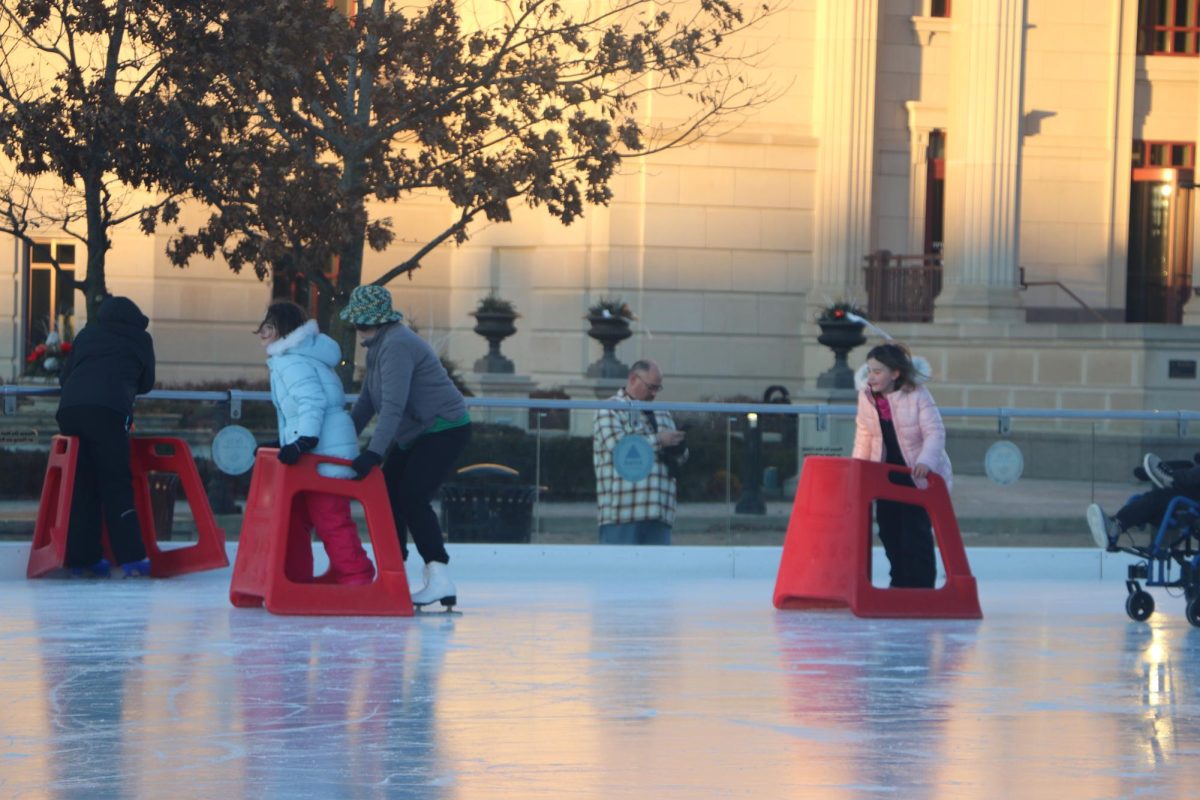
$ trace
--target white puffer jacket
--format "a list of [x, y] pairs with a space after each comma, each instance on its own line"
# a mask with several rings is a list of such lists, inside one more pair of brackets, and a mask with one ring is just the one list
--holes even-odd
[[[356, 431], [347, 409], [342, 385], [333, 369], [341, 359], [341, 351], [335, 341], [320, 332], [316, 320], [310, 320], [287, 336], [267, 346], [271, 393], [277, 411], [280, 446], [291, 443], [303, 436], [318, 437], [315, 453], [353, 460], [359, 453]], [[355, 474], [347, 465], [321, 464], [318, 473], [327, 477], [348, 478]]]
[[[915, 356], [913, 360], [917, 373], [917, 385], [889, 393], [885, 395], [892, 412], [892, 420], [904, 462], [910, 468], [919, 463], [924, 464], [944, 480], [949, 491], [953, 482], [951, 462], [945, 450], [945, 429], [935, 401], [924, 384], [931, 372], [927, 360]], [[855, 382], [858, 393], [857, 426], [852, 457], [879, 462], [885, 459], [883, 436], [877, 409], [867, 386], [867, 366], [865, 362], [856, 372]], [[925, 480], [917, 480], [916, 485], [924, 489]]]

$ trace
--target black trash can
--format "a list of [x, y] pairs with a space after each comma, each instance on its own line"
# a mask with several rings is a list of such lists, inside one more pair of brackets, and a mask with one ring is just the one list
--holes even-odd
[[537, 491], [535, 486], [521, 483], [519, 473], [512, 468], [497, 464], [484, 463], [466, 466], [457, 470], [453, 480], [444, 484], [441, 490], [441, 524], [449, 542], [504, 543], [527, 543], [531, 541], [533, 506]]

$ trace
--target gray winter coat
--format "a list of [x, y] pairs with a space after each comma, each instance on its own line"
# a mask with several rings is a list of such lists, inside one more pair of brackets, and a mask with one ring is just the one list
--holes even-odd
[[392, 443], [405, 447], [432, 426], [438, 417], [448, 421], [458, 420], [468, 412], [463, 397], [450, 379], [438, 356], [427, 342], [402, 323], [397, 322], [385, 326], [363, 344], [367, 350], [366, 371], [361, 392], [352, 411], [356, 431], [361, 431], [375, 414], [380, 415], [367, 449], [382, 457], [386, 456]]

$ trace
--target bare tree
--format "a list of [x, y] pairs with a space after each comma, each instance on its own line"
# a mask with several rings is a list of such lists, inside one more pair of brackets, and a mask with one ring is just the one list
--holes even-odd
[[163, 68], [163, 43], [173, 35], [172, 3], [155, 0], [24, 0], [0, 5], [0, 184], [7, 190], [0, 204], [0, 229], [31, 245], [36, 237], [53, 230], [76, 240], [86, 247], [86, 273], [72, 286], [84, 292], [90, 314], [107, 293], [105, 266], [113, 229], [134, 221], [151, 230], [155, 220], [175, 221], [178, 212], [177, 199], [193, 179], [182, 145], [192, 137], [179, 105], [186, 93], [171, 84], [171, 73]]

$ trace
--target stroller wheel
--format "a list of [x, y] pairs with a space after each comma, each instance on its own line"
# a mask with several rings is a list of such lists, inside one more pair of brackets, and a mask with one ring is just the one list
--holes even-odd
[[1155, 605], [1153, 597], [1149, 593], [1142, 590], [1138, 590], [1130, 594], [1126, 601], [1126, 612], [1131, 619], [1141, 622], [1149, 618], [1154, 611]]
[[1200, 627], [1200, 597], [1193, 596], [1188, 602], [1185, 608], [1185, 614], [1187, 619], [1190, 624], [1196, 627]]

